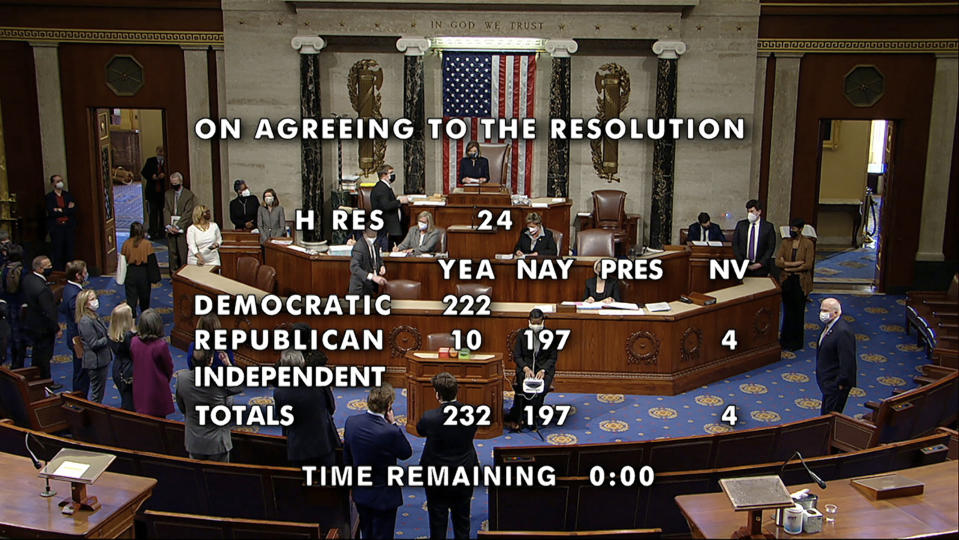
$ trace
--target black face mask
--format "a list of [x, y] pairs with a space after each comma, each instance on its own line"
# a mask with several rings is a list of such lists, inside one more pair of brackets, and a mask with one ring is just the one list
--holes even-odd
[[178, 191], [181, 189], [182, 185], [183, 184], [171, 184], [171, 188], [176, 191]]
[[790, 230], [790, 235], [792, 238], [796, 238], [800, 235], [799, 231], [794, 230]]
[[211, 214], [209, 213], [204, 213], [203, 216], [204, 219], [208, 221], [211, 219]]
[[52, 274], [53, 270], [53, 268], [51, 267], [47, 267], [42, 270], [42, 275], [43, 273], [44, 277], [48, 277]]
[[395, 173], [393, 173], [388, 177], [388, 181], [391, 183], [395, 182], [396, 178], [396, 177]]

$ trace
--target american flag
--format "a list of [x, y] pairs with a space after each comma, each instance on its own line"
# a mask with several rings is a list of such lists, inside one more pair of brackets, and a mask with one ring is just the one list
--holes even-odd
[[[443, 156], [444, 193], [448, 193], [456, 186], [459, 161], [465, 154], [465, 146], [471, 140], [496, 143], [505, 142], [498, 139], [482, 140], [479, 118], [534, 118], [534, 106], [536, 57], [532, 54], [446, 52], [443, 56], [443, 86], [444, 122], [454, 118], [466, 120], [470, 126], [469, 136], [456, 140], [444, 137]], [[511, 140], [511, 156], [505, 183], [510, 187], [512, 193], [531, 195], [533, 140]]]

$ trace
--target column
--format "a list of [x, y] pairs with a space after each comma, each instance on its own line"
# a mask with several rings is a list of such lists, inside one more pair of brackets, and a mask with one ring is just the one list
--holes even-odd
[[957, 119], [957, 106], [956, 97], [959, 92], [959, 60], [956, 53], [936, 53], [936, 68], [927, 153], [919, 245], [916, 257], [917, 261], [944, 261], [943, 246], [949, 189], [951, 160], [947, 158], [951, 153]]
[[404, 141], [404, 194], [425, 194], [425, 155], [424, 132], [425, 125], [424, 56], [430, 47], [430, 41], [422, 37], [404, 37], [397, 40], [396, 48], [405, 54], [404, 65], [404, 117], [413, 122], [413, 136]]
[[[302, 207], [304, 211], [311, 210], [315, 212], [314, 231], [303, 231], [303, 239], [307, 241], [317, 241], [325, 237], [322, 217], [324, 210], [324, 188], [323, 184], [321, 144], [321, 140], [308, 140], [304, 138], [301, 142], [302, 186]], [[319, 82], [319, 53], [326, 45], [325, 40], [318, 36], [297, 36], [291, 39], [291, 46], [300, 53], [300, 96], [301, 118], [312, 118], [319, 119], [321, 106]]]
[[176, 169], [183, 173], [192, 192], [203, 202], [214, 200], [213, 185], [212, 154], [211, 142], [201, 139], [194, 134], [192, 128], [199, 119], [209, 117], [210, 106], [207, 53], [208, 45], [181, 45], [184, 56], [186, 95], [186, 108], [189, 131], [187, 135], [188, 143], [188, 170], [186, 164], [175, 164]]
[[[675, 141], [666, 136], [654, 142], [653, 167], [653, 182], [651, 199], [650, 230], [650, 247], [660, 249], [671, 242], [672, 218], [672, 204], [674, 185]], [[677, 65], [679, 56], [686, 52], [686, 44], [680, 41], [661, 41], [654, 42], [652, 51], [658, 56], [655, 115], [657, 119], [667, 119], [676, 117], [677, 85]]]
[[[549, 115], [551, 119], [556, 118], [562, 119], [568, 122], [570, 117], [571, 55], [579, 49], [576, 41], [567, 39], [546, 40], [545, 48], [552, 58], [552, 68], [550, 86], [550, 94]], [[547, 149], [547, 197], [569, 197], [569, 173], [570, 141], [565, 139], [561, 140], [549, 139]]]
[[765, 94], [767, 65], [771, 54], [767, 52], [759, 52], [757, 58], [755, 84], [754, 110], [752, 126], [751, 143], [752, 148], [751, 159], [749, 193], [749, 198], [755, 197], [759, 192], [762, 145], [762, 127], [764, 123]]
[[[802, 53], [775, 53], [776, 58], [771, 130], [770, 137], [768, 194], [771, 194], [766, 202], [765, 216], [768, 221], [778, 226], [789, 224], [791, 209], [791, 195], [793, 172], [800, 69]], [[741, 208], [737, 211], [744, 213], [746, 208]]]
[[59, 73], [58, 42], [29, 42], [33, 49], [37, 87], [38, 109], [43, 165], [43, 183], [45, 188], [48, 184], [47, 179], [54, 174], [64, 175], [69, 189], [69, 179], [66, 174], [67, 170], [61, 89]]

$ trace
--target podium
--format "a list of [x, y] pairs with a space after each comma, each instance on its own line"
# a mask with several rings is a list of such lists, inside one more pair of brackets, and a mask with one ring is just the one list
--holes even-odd
[[465, 225], [452, 225], [446, 228], [447, 235], [448, 255], [450, 259], [491, 259], [496, 254], [512, 254], [519, 234], [518, 232], [508, 231], [500, 227], [494, 226], [488, 230], [479, 230], [477, 226]]
[[425, 412], [439, 407], [431, 381], [433, 376], [444, 371], [454, 375], [458, 384], [458, 402], [475, 406], [486, 405], [491, 408], [490, 426], [479, 426], [475, 438], [486, 439], [496, 437], [503, 433], [503, 354], [473, 352], [470, 359], [448, 358], [439, 358], [436, 351], [408, 351], [405, 356], [407, 364], [406, 370], [407, 386], [407, 432], [420, 437], [415, 425]]

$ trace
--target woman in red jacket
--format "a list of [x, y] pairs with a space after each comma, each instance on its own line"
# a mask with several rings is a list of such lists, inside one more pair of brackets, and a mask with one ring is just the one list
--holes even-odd
[[159, 314], [152, 309], [147, 309], [141, 314], [137, 328], [137, 336], [131, 340], [130, 351], [134, 366], [133, 387], [134, 404], [136, 412], [162, 418], [174, 412], [171, 385], [171, 379], [173, 372], [173, 363], [164, 334], [163, 322]]

